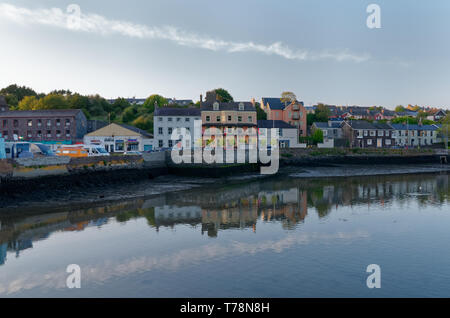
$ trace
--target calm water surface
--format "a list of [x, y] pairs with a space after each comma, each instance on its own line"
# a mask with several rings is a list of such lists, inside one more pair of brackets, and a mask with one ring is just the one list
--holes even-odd
[[[185, 190], [153, 196], [149, 199], [124, 200], [120, 202], [74, 209], [64, 208], [53, 210], [20, 208], [14, 213], [0, 213], [0, 296], [79, 297], [337, 297], [450, 296], [450, 227], [449, 174], [326, 178], [308, 178], [291, 175], [267, 179], [247, 180], [229, 183], [217, 182]], [[380, 264], [382, 275], [382, 289], [367, 289], [366, 283], [368, 264]], [[81, 289], [67, 289], [66, 284], [66, 266], [77, 263], [81, 268]]]

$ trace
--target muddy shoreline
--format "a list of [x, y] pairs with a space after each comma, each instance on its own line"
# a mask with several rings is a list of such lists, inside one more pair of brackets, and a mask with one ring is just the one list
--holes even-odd
[[244, 173], [237, 175], [220, 178], [210, 178], [206, 176], [192, 177], [171, 175], [162, 169], [159, 175], [149, 177], [140, 170], [129, 170], [117, 173], [114, 178], [107, 181], [101, 179], [101, 175], [95, 174], [78, 176], [81, 180], [74, 180], [70, 183], [64, 182], [59, 184], [57, 178], [51, 178], [52, 182], [36, 184], [34, 190], [30, 191], [17, 185], [18, 192], [12, 193], [0, 192], [0, 213], [15, 213], [18, 209], [22, 211], [28, 209], [32, 210], [39, 209], [50, 211], [66, 207], [70, 209], [84, 208], [88, 206], [97, 206], [106, 205], [113, 202], [141, 199], [145, 199], [168, 193], [180, 192], [201, 187], [209, 188], [213, 187], [230, 186], [234, 184], [251, 183], [262, 179], [302, 178], [306, 179], [323, 178], [338, 178], [359, 177], [383, 175], [422, 174], [450, 174], [450, 165], [432, 164], [400, 165], [382, 165], [378, 166], [368, 165], [329, 165], [320, 167], [309, 167], [283, 166], [276, 175], [261, 175], [257, 173]]

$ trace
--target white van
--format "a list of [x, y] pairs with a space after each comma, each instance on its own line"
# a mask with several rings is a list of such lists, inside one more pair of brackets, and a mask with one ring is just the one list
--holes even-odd
[[88, 151], [88, 155], [89, 157], [96, 156], [110, 156], [110, 155], [106, 150], [105, 148], [97, 145], [84, 145], [83, 148]]

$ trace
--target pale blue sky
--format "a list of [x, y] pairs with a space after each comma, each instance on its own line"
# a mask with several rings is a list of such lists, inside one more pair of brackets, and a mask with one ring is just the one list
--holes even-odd
[[[145, 97], [156, 92], [168, 97], [198, 99], [199, 94], [216, 87], [225, 87], [238, 100], [258, 99], [263, 96], [279, 96], [284, 89], [292, 91], [307, 104], [322, 102], [341, 105], [381, 105], [391, 108], [398, 104], [416, 104], [450, 108], [450, 0], [425, 1], [403, 0], [390, 1], [326, 0], [299, 1], [239, 0], [218, 1], [210, 0], [157, 0], [147, 1], [87, 0], [53, 1], [34, 0], [0, 1], [0, 79], [0, 88], [15, 83], [32, 87], [38, 91], [47, 92], [53, 89], [68, 89], [85, 94], [98, 93], [105, 97]], [[108, 21], [93, 29], [70, 30], [59, 21], [48, 23], [61, 16], [40, 9], [60, 8], [63, 14], [70, 3], [79, 4], [83, 14], [96, 14], [102, 17], [89, 16], [96, 21]], [[372, 2], [381, 6], [381, 29], [368, 29], [366, 8]], [[126, 28], [117, 31], [111, 21], [127, 22]], [[204, 47], [207, 40], [211, 40], [215, 50]], [[177, 34], [172, 34], [166, 26], [177, 28]], [[146, 34], [140, 37], [133, 34], [144, 29]], [[269, 48], [279, 41], [283, 46]]]

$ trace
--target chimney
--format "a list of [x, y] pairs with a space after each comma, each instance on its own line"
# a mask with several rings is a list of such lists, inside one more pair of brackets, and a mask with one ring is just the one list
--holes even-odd
[[203, 100], [203, 96], [201, 93], [200, 95], [200, 109], [202, 106]]

